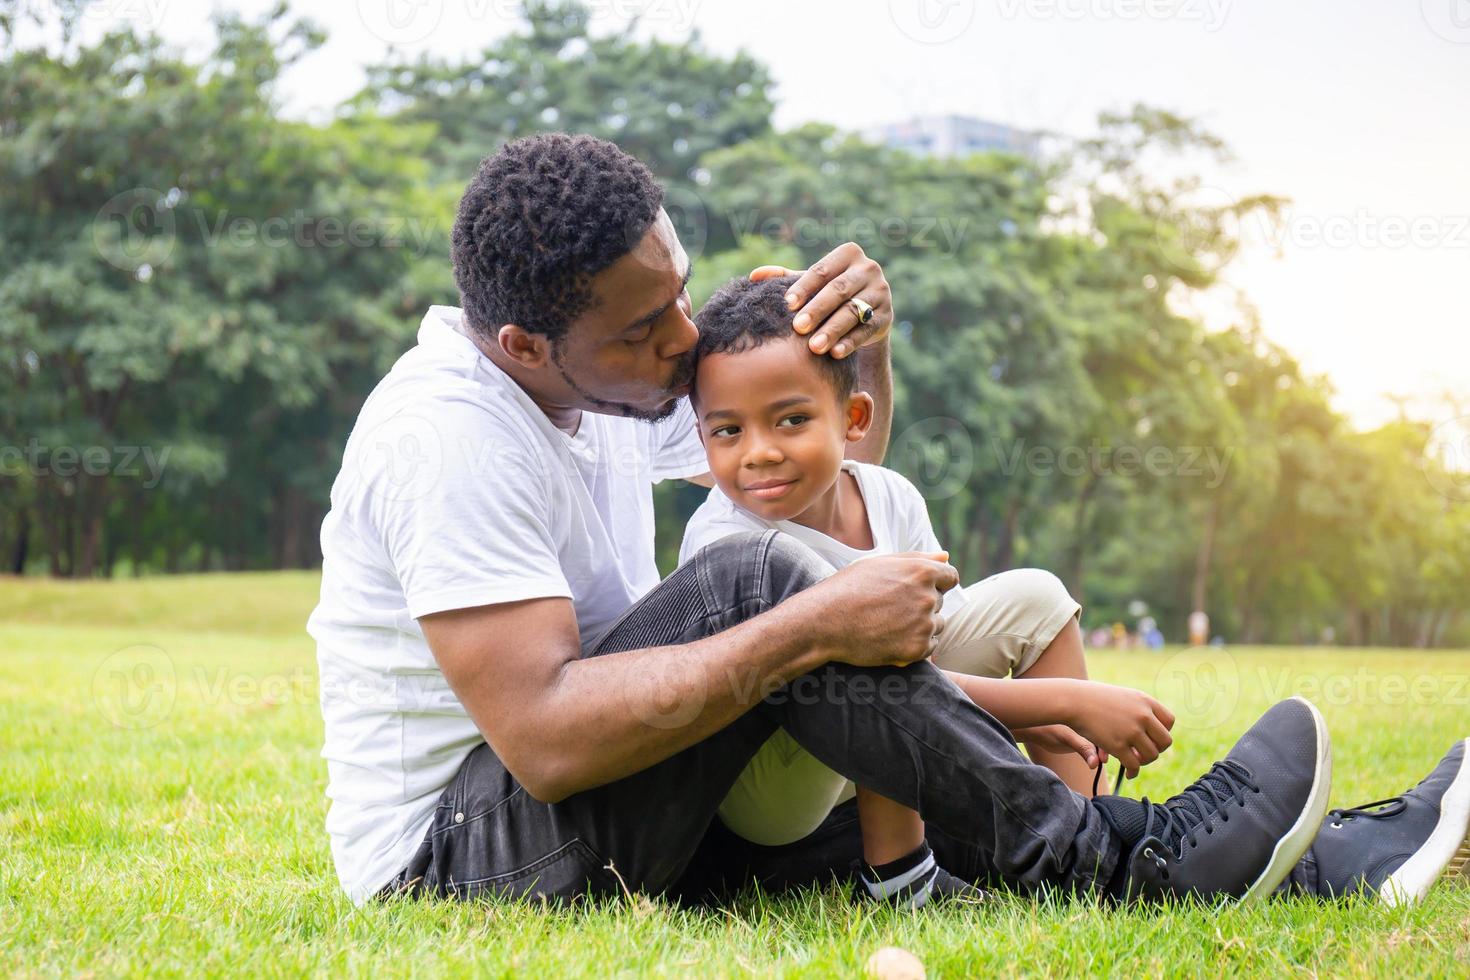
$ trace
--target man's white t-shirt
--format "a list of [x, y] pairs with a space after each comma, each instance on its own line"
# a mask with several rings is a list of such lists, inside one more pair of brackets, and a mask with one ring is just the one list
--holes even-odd
[[331, 805], [327, 820], [335, 865], [349, 897], [360, 903], [386, 885], [406, 864], [423, 839], [439, 796], [482, 736], [441, 673], [415, 620], [431, 613], [543, 597], [570, 597], [585, 651], [596, 645], [616, 619], [660, 581], [654, 558], [653, 483], [708, 471], [688, 401], [660, 424], [584, 412], [575, 437], [563, 432], [463, 334], [459, 309], [433, 306], [422, 321], [416, 346], [404, 355], [367, 398], [349, 438], [321, 534], [324, 561], [320, 601], [307, 626], [317, 642]]
[[[790, 521], [767, 521], [737, 506], [716, 486], [688, 522], [681, 547], [680, 562], [688, 561], [699, 549], [732, 534], [753, 530], [777, 529], [804, 543], [838, 570], [867, 557], [908, 552], [934, 553], [942, 550], [934, 533], [925, 502], [919, 490], [901, 474], [881, 466], [844, 459], [841, 469], [855, 476], [866, 510], [875, 548], [867, 550], [853, 548], [821, 532]], [[963, 590], [957, 587], [946, 594], [942, 615], [949, 616], [964, 602]]]

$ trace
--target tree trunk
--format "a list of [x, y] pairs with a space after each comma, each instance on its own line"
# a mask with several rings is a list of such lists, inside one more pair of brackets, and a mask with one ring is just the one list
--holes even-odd
[[16, 519], [16, 537], [7, 562], [7, 567], [12, 574], [20, 575], [24, 572], [29, 550], [30, 538], [30, 520], [27, 509], [22, 509], [17, 512]]
[[1199, 548], [1197, 552], [1191, 594], [1191, 612], [1198, 610], [1209, 612], [1206, 608], [1209, 574], [1219, 519], [1220, 503], [1220, 494], [1212, 495], [1205, 517]]

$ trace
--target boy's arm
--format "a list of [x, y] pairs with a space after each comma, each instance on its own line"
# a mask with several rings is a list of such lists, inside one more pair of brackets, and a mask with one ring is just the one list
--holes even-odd
[[1110, 755], [1122, 761], [1133, 776], [1138, 768], [1156, 760], [1172, 743], [1170, 732], [1176, 718], [1165, 706], [1144, 692], [1100, 682], [1068, 678], [1001, 679], [977, 677], [945, 671], [946, 675], [977, 704], [1013, 731], [1055, 724], [1067, 725]]

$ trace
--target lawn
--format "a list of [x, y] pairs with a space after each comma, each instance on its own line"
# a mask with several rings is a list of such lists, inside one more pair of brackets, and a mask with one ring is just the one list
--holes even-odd
[[[685, 911], [642, 899], [559, 913], [509, 905], [397, 904], [354, 909], [339, 892], [322, 827], [325, 810], [313, 647], [301, 627], [315, 599], [315, 575], [281, 573], [75, 584], [0, 579], [0, 970], [7, 974], [462, 974], [852, 974], [883, 944], [901, 945], [923, 958], [931, 976], [1086, 973], [1217, 975], [1225, 971], [1280, 974], [1464, 975], [1470, 968], [1470, 888], [1441, 886], [1419, 907], [1389, 911], [1368, 903], [1274, 902], [1248, 909], [1115, 909], [1080, 900], [1031, 901], [1003, 896], [977, 909], [906, 914], [852, 905], [836, 890], [781, 897], [752, 895], [725, 913]], [[1396, 794], [1417, 780], [1456, 738], [1470, 733], [1470, 652], [1346, 651], [1235, 648], [1228, 651], [1096, 654], [1094, 676], [1157, 691], [1180, 712], [1177, 745], [1128, 792], [1165, 797], [1222, 753], [1249, 719], [1276, 698], [1304, 692], [1321, 706], [1335, 735], [1335, 806]]]

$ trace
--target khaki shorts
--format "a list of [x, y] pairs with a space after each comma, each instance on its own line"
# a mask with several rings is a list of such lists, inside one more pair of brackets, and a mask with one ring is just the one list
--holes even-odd
[[[1036, 569], [1019, 569], [997, 574], [964, 588], [964, 603], [948, 618], [935, 650], [934, 662], [946, 670], [982, 677], [1001, 678], [1025, 673], [1081, 608], [1054, 574]], [[773, 846], [794, 842], [813, 832], [835, 806], [855, 794], [853, 784], [806, 752], [783, 729], [773, 734], [748, 764], [718, 809], [719, 817], [734, 833], [757, 844]]]

